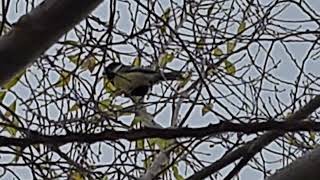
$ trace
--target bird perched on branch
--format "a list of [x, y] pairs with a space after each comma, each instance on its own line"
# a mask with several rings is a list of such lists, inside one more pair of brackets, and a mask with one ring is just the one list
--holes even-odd
[[121, 64], [122, 63], [113, 62], [106, 67], [104, 72], [104, 76], [122, 93], [123, 93], [127, 96], [145, 96], [153, 85], [161, 81], [169, 81], [182, 79], [181, 73], [177, 72], [165, 72], [159, 71], [138, 67], [134, 67]]

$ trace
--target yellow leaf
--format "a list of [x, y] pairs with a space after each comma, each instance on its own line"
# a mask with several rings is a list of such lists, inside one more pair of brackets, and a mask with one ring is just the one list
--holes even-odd
[[75, 103], [69, 110], [69, 112], [77, 111], [80, 107], [78, 103]]
[[165, 53], [161, 58], [159, 64], [160, 67], [165, 67], [166, 65], [167, 64], [173, 61], [174, 58], [174, 54], [172, 53]]
[[238, 34], [244, 32], [244, 31], [246, 27], [246, 23], [243, 19], [242, 23], [241, 21], [237, 31]]
[[227, 74], [231, 75], [235, 75], [236, 71], [236, 69], [234, 65], [234, 63], [233, 65], [230, 61], [226, 60], [224, 61], [225, 67], [225, 71], [226, 69]]
[[105, 88], [107, 93], [112, 93], [116, 92], [117, 88], [108, 80], [105, 80], [104, 84], [104, 88]]
[[212, 52], [213, 55], [217, 57], [221, 57], [223, 55], [223, 51], [221, 49], [217, 47], [218, 48], [215, 48]]
[[87, 69], [91, 72], [93, 71], [96, 65], [97, 61], [97, 60], [94, 56], [90, 56], [88, 57], [83, 60], [83, 64], [81, 66], [82, 69], [87, 70]]
[[202, 111], [202, 116], [203, 116], [209, 112], [210, 112], [213, 107], [213, 104], [209, 103], [211, 104], [207, 104], [203, 106]]
[[24, 75], [26, 71], [27, 70], [24, 70], [20, 72], [15, 75], [14, 76], [14, 77], [9, 80], [3, 87], [6, 89], [9, 89], [16, 85], [18, 81], [19, 81], [23, 74]]
[[83, 180], [86, 178], [82, 175], [83, 174], [77, 171], [72, 171], [70, 175], [70, 180]]
[[140, 67], [141, 65], [141, 59], [138, 55], [134, 60], [132, 64], [132, 66], [136, 67]]

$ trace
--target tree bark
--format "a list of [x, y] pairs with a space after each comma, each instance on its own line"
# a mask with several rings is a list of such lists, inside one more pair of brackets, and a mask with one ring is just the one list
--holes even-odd
[[318, 170], [320, 166], [320, 149], [319, 147], [301, 157], [286, 167], [280, 170], [273, 175], [267, 178], [267, 180], [287, 180], [285, 179], [292, 180], [304, 180], [302, 179], [309, 180], [318, 180], [320, 176], [320, 171]]
[[43, 2], [29, 13], [21, 17], [8, 34], [5, 35], [0, 38], [0, 60], [1, 64], [0, 69], [0, 84], [2, 85], [15, 74], [30, 64], [52, 45], [65, 33], [77, 24], [102, 2], [102, 0], [48, 0]]

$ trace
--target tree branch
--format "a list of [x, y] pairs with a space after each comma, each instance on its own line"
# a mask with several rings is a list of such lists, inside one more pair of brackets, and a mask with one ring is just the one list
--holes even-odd
[[70, 133], [66, 135], [41, 135], [35, 132], [30, 133], [28, 137], [24, 138], [12, 138], [8, 137], [0, 136], [0, 146], [19, 146], [23, 147], [35, 144], [47, 144], [62, 145], [68, 143], [74, 142], [85, 143], [94, 143], [100, 141], [107, 141], [105, 140], [113, 141], [123, 139], [131, 141], [135, 141], [140, 139], [151, 138], [159, 138], [168, 139], [192, 137], [200, 138], [202, 137], [209, 136], [221, 133], [232, 132], [249, 134], [264, 131], [269, 131], [271, 130], [279, 133], [283, 133], [289, 131], [320, 131], [320, 122], [274, 122], [252, 123], [240, 124], [236, 123], [224, 122], [220, 122], [222, 123], [210, 125], [206, 127], [198, 128], [144, 128], [125, 131], [121, 131], [107, 130], [103, 132], [99, 133], [92, 134], [74, 133]]
[[5, 35], [0, 38], [0, 59], [1, 63], [0, 70], [0, 84], [3, 84], [15, 74], [20, 71], [35, 60], [37, 58], [54, 43], [65, 33], [72, 28], [78, 23], [102, 2], [102, 0], [77, 0], [75, 4], [74, 0], [52, 0], [43, 2], [29, 13], [21, 17], [8, 34]]

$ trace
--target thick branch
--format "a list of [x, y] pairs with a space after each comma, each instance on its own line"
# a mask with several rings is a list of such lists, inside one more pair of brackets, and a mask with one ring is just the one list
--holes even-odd
[[[204, 178], [209, 176], [233, 162], [243, 157], [246, 159], [251, 158], [260, 151], [266, 146], [276, 139], [281, 136], [285, 133], [284, 131], [287, 127], [283, 127], [283, 131], [278, 131], [275, 130], [267, 132], [260, 137], [256, 139], [251, 141], [235, 150], [229, 153], [222, 158], [189, 177], [188, 180], [204, 179]], [[289, 123], [299, 123], [299, 121], [303, 121], [305, 119], [318, 108], [320, 107], [320, 95], [318, 95], [303, 107], [296, 112], [285, 119], [285, 122]]]
[[51, 0], [49, 1], [45, 1], [29, 13], [21, 17], [10, 32], [0, 38], [0, 59], [1, 63], [0, 70], [0, 84], [4, 84], [8, 79], [31, 63], [37, 58], [64, 34], [78, 23], [103, 1], [101, 0], [77, 0], [76, 2], [73, 0]]
[[[135, 141], [140, 139], [149, 138], [157, 138], [170, 139], [188, 137], [201, 137], [213, 135], [221, 133], [231, 132], [246, 133], [255, 133], [263, 131], [272, 130], [281, 133], [288, 131], [320, 131], [320, 122], [273, 122], [253, 123], [241, 124], [226, 122], [220, 122], [222, 123], [207, 126], [202, 128], [176, 128], [178, 129], [170, 128], [165, 129], [157, 128], [144, 128], [135, 130], [121, 131], [107, 130], [103, 132], [94, 134], [88, 134], [78, 133], [63, 135], [59, 135], [51, 136], [41, 135], [34, 132], [26, 138], [18, 138], [0, 137], [0, 146], [19, 146], [23, 147], [35, 144], [52, 144], [61, 145], [72, 142], [89, 143], [94, 143], [100, 141], [110, 140], [112, 141], [121, 139], [125, 139], [131, 141]], [[30, 132], [32, 131], [26, 130]]]
[[282, 180], [286, 179], [291, 180], [299, 180], [303, 179], [310, 180], [318, 180], [320, 176], [320, 171], [318, 171], [318, 169], [320, 165], [320, 148], [316, 148], [316, 149], [293, 162], [288, 166], [282, 169], [276, 173], [272, 176], [267, 179], [270, 180]]

